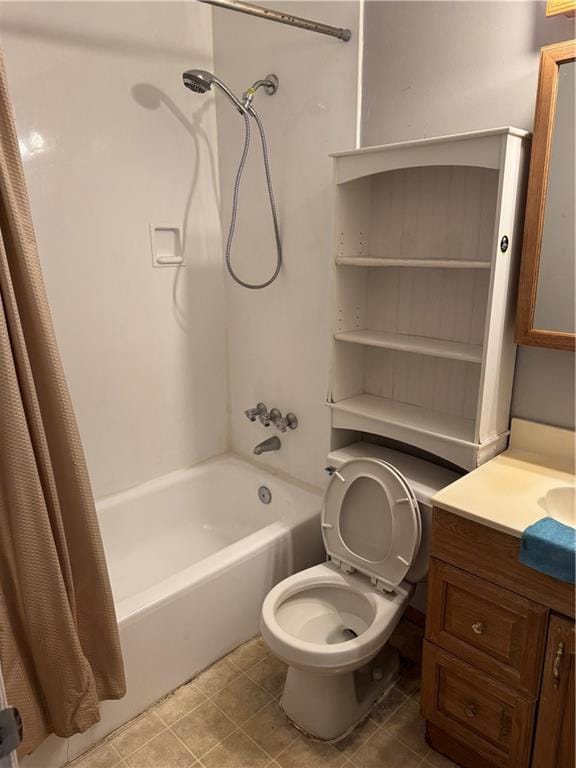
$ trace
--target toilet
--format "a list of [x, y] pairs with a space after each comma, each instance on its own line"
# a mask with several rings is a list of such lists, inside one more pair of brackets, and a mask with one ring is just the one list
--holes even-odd
[[281, 703], [282, 708], [294, 725], [314, 738], [335, 742], [345, 736], [368, 715], [374, 703], [385, 695], [399, 677], [399, 659], [398, 652], [386, 645], [418, 585], [427, 575], [432, 511], [429, 500], [435, 493], [458, 478], [458, 474], [421, 459], [373, 444], [361, 442], [332, 452], [328, 457], [328, 467], [331, 477], [325, 493], [321, 517], [322, 534], [328, 560], [284, 579], [272, 589], [264, 600], [261, 616], [261, 633], [270, 651], [289, 666]]

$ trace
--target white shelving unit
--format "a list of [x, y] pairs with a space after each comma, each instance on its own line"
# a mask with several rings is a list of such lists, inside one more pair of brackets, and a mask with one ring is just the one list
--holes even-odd
[[420, 267], [480, 269], [490, 269], [491, 265], [490, 262], [474, 261], [469, 260], [413, 259], [400, 259], [369, 257], [360, 257], [336, 256], [336, 265], [341, 266], [368, 267]]
[[366, 330], [335, 333], [335, 340], [381, 348], [402, 350], [424, 355], [480, 363], [482, 359], [482, 345], [476, 344], [468, 344], [454, 341], [380, 331]]
[[503, 128], [351, 151], [335, 154], [335, 198], [334, 337], [329, 402], [333, 429], [376, 434], [421, 448], [469, 470], [506, 448], [510, 403], [516, 350], [513, 340], [514, 302], [524, 199], [527, 132], [512, 128]]

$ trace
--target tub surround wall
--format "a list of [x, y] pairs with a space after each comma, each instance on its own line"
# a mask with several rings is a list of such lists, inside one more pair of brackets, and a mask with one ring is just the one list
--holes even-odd
[[[211, 11], [197, 3], [83, 3], [3, 3], [0, 9], [0, 32], [22, 146], [33, 217], [59, 344], [80, 427], [95, 492], [98, 497], [124, 489], [222, 452], [227, 448], [227, 386], [225, 348], [225, 314], [218, 205], [217, 142], [213, 98], [195, 99], [181, 85], [181, 72], [191, 66], [212, 68]], [[184, 228], [186, 268], [152, 268], [149, 224]]]
[[[237, 453], [252, 456], [253, 446], [272, 434], [280, 434], [282, 450], [260, 456], [257, 461], [315, 485], [324, 483], [323, 469], [329, 448], [330, 414], [326, 405], [330, 343], [329, 318], [332, 218], [331, 195], [332, 165], [329, 152], [354, 147], [356, 114], [359, 2], [281, 2], [278, 7], [290, 13], [352, 29], [353, 41], [345, 44], [333, 39], [215, 8], [213, 17], [215, 72], [239, 94], [256, 79], [272, 71], [278, 75], [281, 87], [273, 98], [259, 92], [254, 103], [266, 127], [284, 251], [284, 268], [274, 285], [262, 291], [249, 291], [226, 279], [230, 378], [232, 446]], [[233, 252], [234, 267], [244, 278], [260, 280], [272, 273], [275, 258], [274, 243], [257, 136], [254, 129], [253, 151], [242, 185], [239, 220]], [[226, 99], [217, 97], [222, 227], [225, 236], [228, 227], [232, 188], [243, 141], [242, 121]], [[259, 402], [298, 414], [299, 428], [282, 434], [245, 419], [243, 411]]]
[[[362, 131], [362, 145], [366, 146], [506, 125], [532, 130], [538, 74], [540, 47], [574, 37], [574, 21], [561, 16], [546, 19], [544, 2], [427, 2], [367, 2], [365, 8]], [[574, 353], [525, 347], [518, 350], [512, 415], [574, 429]]]

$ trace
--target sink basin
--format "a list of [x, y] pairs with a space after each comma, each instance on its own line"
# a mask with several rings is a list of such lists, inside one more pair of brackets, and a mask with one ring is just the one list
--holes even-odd
[[550, 489], [546, 494], [542, 500], [542, 505], [548, 515], [559, 522], [576, 528], [576, 488], [567, 486]]

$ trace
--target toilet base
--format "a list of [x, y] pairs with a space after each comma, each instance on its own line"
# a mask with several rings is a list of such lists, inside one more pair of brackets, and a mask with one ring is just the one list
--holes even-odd
[[285, 685], [280, 704], [286, 715], [297, 728], [313, 738], [324, 741], [338, 741], [348, 735], [368, 714], [374, 704], [387, 693], [399, 677], [399, 656], [397, 651], [385, 646], [371, 662], [356, 671], [342, 674], [322, 674], [289, 667]]

